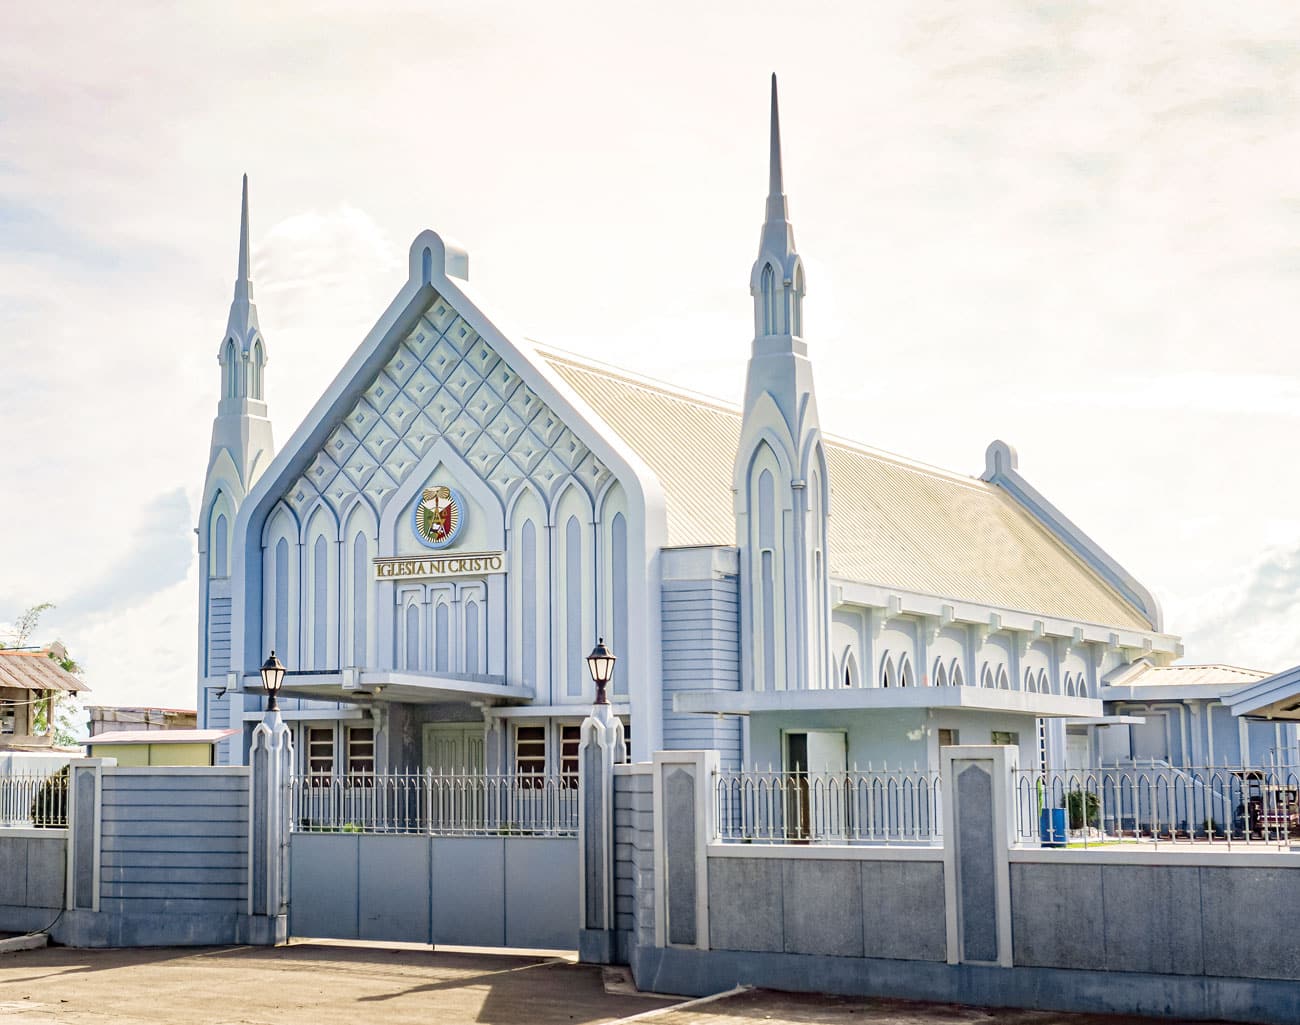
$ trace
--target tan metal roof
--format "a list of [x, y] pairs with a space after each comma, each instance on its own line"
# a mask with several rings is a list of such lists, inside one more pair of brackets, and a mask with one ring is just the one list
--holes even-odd
[[[984, 481], [933, 468], [841, 439], [826, 438], [831, 492], [829, 569], [834, 577], [1058, 618], [1125, 629], [1150, 630], [1150, 623], [1004, 491]], [[731, 405], [650, 382], [565, 354], [542, 349], [540, 355], [655, 473], [666, 493], [669, 546], [735, 544], [732, 481], [741, 423], [740, 411]]]
[[66, 671], [50, 657], [48, 651], [24, 651], [0, 650], [0, 688], [15, 688], [36, 691], [59, 691], [76, 693], [89, 689], [77, 677]]

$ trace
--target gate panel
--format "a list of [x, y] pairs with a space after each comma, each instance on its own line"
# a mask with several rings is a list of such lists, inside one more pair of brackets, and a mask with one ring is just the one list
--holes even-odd
[[505, 946], [505, 838], [436, 837], [432, 839], [433, 903], [433, 943], [438, 944], [477, 946]]
[[576, 838], [547, 838], [513, 837], [505, 839], [505, 941], [507, 946], [560, 949], [576, 949], [578, 945], [579, 919], [579, 891], [578, 842]]
[[417, 836], [362, 835], [358, 837], [359, 855], [359, 938], [369, 940], [386, 940], [430, 943], [430, 847], [428, 838]]
[[289, 929], [291, 935], [323, 938], [360, 939], [359, 920], [358, 860], [361, 836], [354, 834], [318, 834], [296, 833], [290, 837], [290, 900]]

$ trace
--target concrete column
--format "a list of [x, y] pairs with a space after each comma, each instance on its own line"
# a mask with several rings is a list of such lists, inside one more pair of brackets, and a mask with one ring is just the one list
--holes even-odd
[[1012, 967], [1009, 848], [1013, 840], [1010, 809], [1011, 783], [1018, 765], [1018, 750], [1009, 746], [956, 746], [941, 748], [943, 789], [944, 871], [947, 926], [947, 959], [950, 964], [969, 963]]
[[248, 905], [249, 925], [246, 943], [273, 945], [287, 941], [289, 827], [290, 823], [289, 786], [294, 763], [291, 732], [277, 712], [269, 712], [253, 731], [250, 753], [250, 834]]
[[65, 908], [75, 910], [98, 911], [100, 903], [100, 878], [102, 823], [102, 768], [116, 766], [116, 759], [88, 758], [70, 762], [67, 801], [68, 835], [67, 844], [67, 878], [65, 890]]
[[655, 752], [653, 762], [653, 777], [656, 899], [655, 942], [657, 947], [674, 946], [709, 950], [707, 843], [715, 835], [713, 791], [714, 779], [719, 767], [719, 754], [716, 750]]
[[596, 705], [582, 724], [579, 751], [579, 882], [580, 910], [579, 955], [583, 962], [606, 964], [613, 963], [615, 954], [613, 767], [625, 759], [624, 727], [609, 705]]

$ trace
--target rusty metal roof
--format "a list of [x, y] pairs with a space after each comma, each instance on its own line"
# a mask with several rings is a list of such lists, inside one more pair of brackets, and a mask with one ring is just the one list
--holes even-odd
[[66, 671], [50, 657], [48, 651], [0, 650], [0, 688], [14, 688], [35, 691], [59, 691], [75, 693], [90, 689], [74, 675]]
[[[1005, 491], [980, 479], [952, 473], [842, 439], [825, 438], [831, 488], [829, 563], [833, 577], [1114, 628], [1150, 630], [1148, 621]], [[695, 395], [541, 347], [538, 353], [656, 474], [667, 496], [668, 546], [735, 545], [732, 478], [741, 425], [740, 409], [724, 402]]]

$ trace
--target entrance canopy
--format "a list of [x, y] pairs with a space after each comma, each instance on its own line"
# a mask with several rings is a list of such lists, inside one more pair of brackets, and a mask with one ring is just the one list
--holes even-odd
[[755, 712], [866, 709], [902, 709], [925, 708], [1009, 712], [1047, 718], [1099, 716], [1103, 714], [1102, 702], [1096, 699], [1018, 691], [961, 686], [927, 687], [855, 688], [762, 691], [684, 691], [674, 695], [674, 710], [680, 712], [745, 715]]
[[1224, 699], [1224, 703], [1235, 716], [1257, 719], [1292, 721], [1300, 721], [1300, 666], [1296, 666], [1267, 678]]

